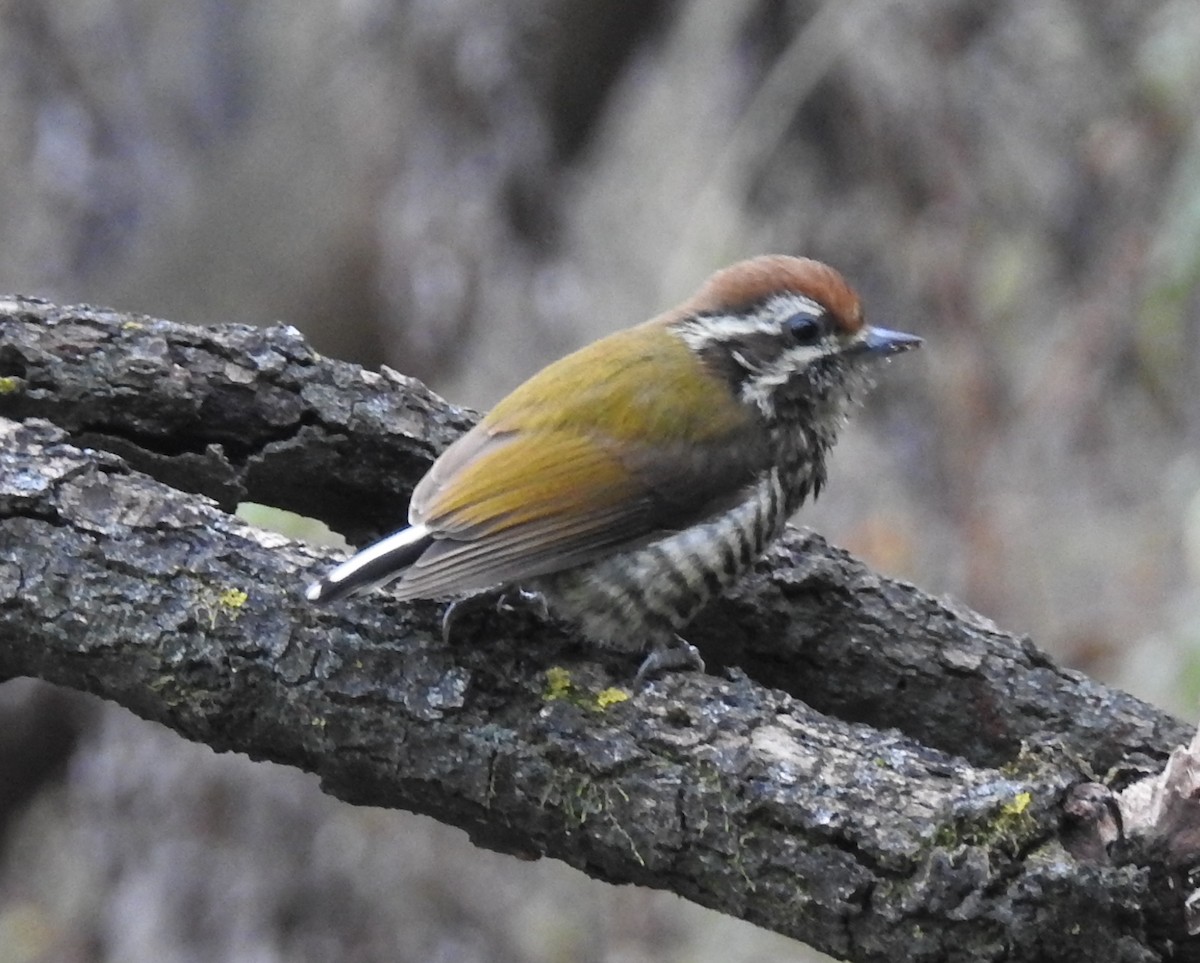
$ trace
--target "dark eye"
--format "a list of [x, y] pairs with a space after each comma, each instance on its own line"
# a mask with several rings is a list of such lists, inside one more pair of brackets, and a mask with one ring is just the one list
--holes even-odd
[[797, 345], [806, 346], [813, 345], [825, 335], [825, 316], [804, 312], [800, 312], [789, 317], [783, 324], [783, 329], [793, 340]]

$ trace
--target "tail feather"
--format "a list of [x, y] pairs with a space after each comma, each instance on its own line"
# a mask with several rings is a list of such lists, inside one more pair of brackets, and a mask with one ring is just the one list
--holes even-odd
[[416, 525], [395, 533], [363, 549], [349, 559], [337, 566], [321, 579], [309, 585], [305, 594], [309, 602], [324, 603], [335, 601], [376, 588], [400, 576], [433, 543], [433, 537], [423, 525]]

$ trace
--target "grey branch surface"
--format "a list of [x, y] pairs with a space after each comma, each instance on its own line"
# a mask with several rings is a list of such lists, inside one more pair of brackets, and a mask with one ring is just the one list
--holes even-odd
[[873, 572], [811, 533], [792, 532], [731, 597], [709, 607], [691, 634], [709, 659], [710, 674], [679, 673], [630, 695], [636, 660], [597, 652], [522, 609], [477, 617], [448, 647], [440, 639], [437, 603], [396, 604], [384, 593], [318, 610], [303, 601], [303, 584], [336, 555], [255, 530], [227, 513], [243, 499], [319, 516], [356, 543], [403, 522], [408, 491], [436, 454], [472, 420], [412, 380], [319, 357], [292, 328], [192, 327], [116, 312], [12, 298], [0, 305], [0, 679], [31, 675], [109, 698], [194, 740], [318, 772], [327, 791], [351, 802], [418, 810], [466, 829], [479, 844], [523, 855], [552, 855], [600, 879], [661, 887], [852, 960], [1150, 960], [1180, 958], [1180, 893], [1150, 854], [1077, 860], [1062, 846], [1062, 800], [1070, 785], [1117, 770], [1155, 771], [1190, 734], [1183, 724], [1149, 705], [1055, 665], [1028, 641], [1004, 633], [979, 616]]

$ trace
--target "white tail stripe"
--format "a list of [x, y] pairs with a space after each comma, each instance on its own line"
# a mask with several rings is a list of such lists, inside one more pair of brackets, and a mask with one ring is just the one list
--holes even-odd
[[428, 529], [423, 525], [418, 524], [397, 532], [367, 547], [333, 569], [319, 582], [314, 583], [306, 589], [306, 598], [310, 601], [318, 601], [325, 592], [351, 578], [363, 569], [380, 558], [409, 547], [428, 537]]

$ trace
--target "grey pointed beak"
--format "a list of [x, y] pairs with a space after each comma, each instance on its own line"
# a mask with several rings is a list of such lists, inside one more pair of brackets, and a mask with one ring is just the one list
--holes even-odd
[[906, 333], [878, 327], [868, 327], [858, 342], [860, 352], [879, 357], [885, 357], [918, 347], [923, 343], [923, 339], [917, 336]]

